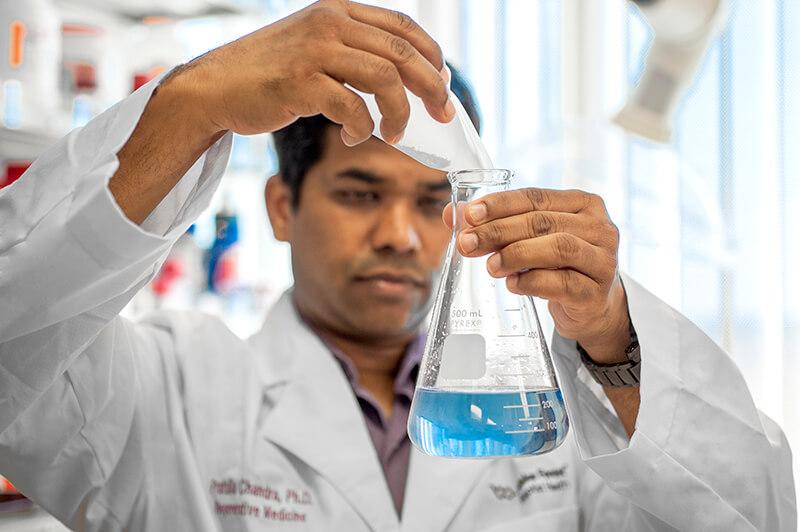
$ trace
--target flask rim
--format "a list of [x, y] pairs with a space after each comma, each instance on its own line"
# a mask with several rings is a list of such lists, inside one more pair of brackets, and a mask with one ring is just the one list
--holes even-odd
[[447, 178], [450, 183], [455, 186], [463, 186], [470, 187], [490, 185], [505, 185], [510, 183], [514, 176], [514, 171], [507, 169], [461, 169], [463, 170], [452, 171], [447, 173]]

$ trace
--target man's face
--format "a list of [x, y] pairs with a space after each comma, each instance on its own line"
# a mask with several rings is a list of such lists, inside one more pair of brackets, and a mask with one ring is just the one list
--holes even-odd
[[323, 157], [306, 173], [297, 209], [287, 209], [285, 239], [291, 243], [296, 302], [302, 313], [316, 325], [359, 339], [379, 339], [414, 332], [427, 313], [432, 290], [451, 233], [442, 221], [441, 214], [450, 196], [450, 187], [444, 172], [430, 169], [373, 137], [354, 148], [347, 148], [340, 139], [337, 128], [327, 127]]

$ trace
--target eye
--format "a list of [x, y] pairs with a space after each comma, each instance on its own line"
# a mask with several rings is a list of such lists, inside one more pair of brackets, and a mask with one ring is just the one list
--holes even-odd
[[418, 198], [417, 203], [418, 207], [424, 214], [434, 216], [440, 216], [449, 199], [450, 198], [443, 198], [431, 196], [425, 196]]
[[367, 204], [377, 202], [379, 198], [378, 194], [372, 191], [368, 190], [344, 189], [346, 190], [337, 190], [335, 194], [338, 199], [345, 203], [354, 204]]

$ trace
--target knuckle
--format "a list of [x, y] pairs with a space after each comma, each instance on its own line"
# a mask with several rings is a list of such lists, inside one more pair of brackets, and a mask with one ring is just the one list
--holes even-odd
[[383, 59], [376, 59], [373, 64], [369, 67], [377, 81], [382, 85], [390, 85], [399, 81], [399, 73], [392, 63]]
[[552, 216], [541, 213], [534, 213], [530, 218], [530, 237], [537, 237], [555, 232], [556, 225]]
[[612, 283], [614, 280], [617, 274], [618, 263], [615, 256], [614, 258], [613, 256], [608, 258], [608, 261], [605, 268], [606, 275], [604, 279], [604, 282]]
[[354, 95], [340, 94], [335, 94], [330, 97], [329, 103], [331, 108], [336, 112], [342, 116], [351, 116], [360, 112], [362, 103], [358, 97]]
[[561, 287], [561, 292], [569, 299], [573, 299], [575, 288], [571, 278], [567, 273], [563, 273], [560, 275]]
[[581, 283], [578, 292], [578, 300], [581, 302], [590, 302], [594, 300], [595, 294], [594, 290], [586, 283]]
[[574, 257], [578, 251], [578, 245], [573, 236], [566, 233], [558, 233], [554, 241], [555, 251], [562, 260], [568, 260]]
[[319, 5], [308, 13], [308, 20], [312, 26], [319, 29], [328, 30], [331, 28], [333, 19], [337, 14], [332, 8], [328, 7], [328, 3]]
[[397, 11], [392, 11], [390, 16], [394, 17], [393, 23], [400, 29], [405, 32], [410, 32], [416, 28], [416, 24], [413, 19], [409, 16], [401, 12]]
[[580, 284], [575, 288], [573, 298], [576, 302], [583, 303], [590, 302], [593, 298], [593, 294], [590, 288], [584, 284]]
[[416, 55], [416, 51], [412, 45], [406, 40], [400, 37], [392, 36], [389, 39], [389, 47], [393, 55], [401, 62], [410, 62]]
[[346, 111], [348, 104], [347, 99], [342, 96], [338, 94], [334, 94], [329, 97], [329, 106], [333, 111], [341, 114]]
[[524, 256], [524, 248], [519, 242], [506, 247], [501, 254], [503, 255], [503, 264], [515, 269], [521, 263]]
[[489, 223], [476, 230], [480, 242], [487, 246], [493, 246], [499, 242], [501, 242], [505, 232], [496, 224]]
[[531, 204], [533, 210], [537, 210], [541, 209], [544, 204], [545, 200], [545, 196], [544, 192], [540, 189], [536, 188], [528, 188], [524, 190], [527, 198]]
[[358, 96], [352, 95], [354, 96], [348, 96], [344, 98], [346, 112], [351, 116], [356, 116], [360, 114], [365, 110], [365, 106], [362, 100]]
[[586, 198], [586, 203], [588, 207], [596, 209], [601, 209], [605, 210], [605, 205], [604, 201], [601, 196], [594, 193], [587, 193]]
[[620, 241], [620, 232], [618, 227], [612, 222], [608, 222], [605, 229], [608, 235], [609, 242], [615, 250], [618, 246]]
[[562, 285], [562, 289], [567, 298], [571, 301], [577, 303], [581, 303], [589, 301], [592, 299], [592, 292], [589, 286], [578, 278], [578, 273], [567, 271], [561, 277]]
[[343, 10], [347, 8], [348, 1], [344, 0], [319, 0], [314, 6], [320, 6], [320, 8], [329, 9], [331, 10], [336, 9]]
[[598, 245], [608, 251], [614, 253], [616, 253], [619, 247], [620, 239], [620, 232], [616, 225], [615, 225], [609, 221], [599, 223], [592, 236], [593, 241]]

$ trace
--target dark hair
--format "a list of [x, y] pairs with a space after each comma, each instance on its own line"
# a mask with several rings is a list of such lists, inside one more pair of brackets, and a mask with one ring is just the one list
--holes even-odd
[[[335, 124], [322, 115], [317, 115], [306, 118], [300, 118], [291, 124], [273, 133], [273, 138], [278, 160], [279, 171], [284, 183], [290, 187], [292, 198], [292, 205], [295, 209], [299, 204], [302, 182], [308, 170], [323, 157], [324, 145], [324, 135], [326, 128]], [[461, 102], [474, 126], [480, 134], [481, 122], [480, 111], [469, 84], [460, 72], [448, 62], [451, 73], [451, 90]]]

